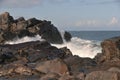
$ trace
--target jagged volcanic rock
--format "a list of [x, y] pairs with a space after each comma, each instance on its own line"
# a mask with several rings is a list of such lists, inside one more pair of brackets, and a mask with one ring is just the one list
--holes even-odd
[[69, 32], [65, 31], [64, 35], [64, 39], [68, 42], [69, 41], [71, 41], [72, 36]]
[[32, 37], [30, 36], [36, 36], [34, 35], [38, 34], [44, 39], [51, 43], [59, 44], [63, 43], [62, 37], [61, 36], [57, 28], [49, 21], [43, 20], [45, 21], [38, 20], [35, 18], [33, 18], [26, 20], [22, 17], [19, 18], [15, 20], [13, 18], [8, 12], [6, 12], [0, 15], [0, 31], [1, 29], [0, 34], [0, 43], [4, 43], [6, 41], [14, 39], [16, 37], [22, 38], [23, 37], [28, 36]]

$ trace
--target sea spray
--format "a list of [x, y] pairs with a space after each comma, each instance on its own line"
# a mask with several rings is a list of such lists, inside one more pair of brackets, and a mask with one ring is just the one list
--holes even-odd
[[15, 39], [11, 41], [8, 41], [4, 44], [16, 44], [28, 42], [33, 41], [39, 41], [37, 40], [42, 41], [43, 41], [45, 40], [40, 37], [42, 36], [37, 35], [34, 37], [28, 37], [28, 36], [21, 38], [15, 38]]
[[65, 31], [60, 31], [61, 36], [64, 44], [65, 42], [66, 44], [66, 40], [64, 38]]
[[[71, 51], [73, 55], [77, 55], [81, 57], [88, 57], [93, 58], [96, 54], [101, 52], [101, 48], [99, 42], [100, 44], [100, 42], [88, 40], [81, 39], [76, 37], [73, 37], [70, 42], [65, 42], [65, 39], [63, 44], [51, 44], [51, 45], [56, 47], [59, 48], [66, 47], [71, 50]], [[40, 40], [38, 41], [42, 41], [45, 40], [40, 37], [42, 36], [37, 35], [34, 37], [26, 37], [28, 36], [18, 39], [20, 38], [17, 38], [12, 41], [7, 41], [6, 44], [17, 44], [26, 42], [35, 41]]]
[[66, 47], [71, 50], [71, 51], [73, 55], [77, 55], [81, 57], [87, 57], [94, 58], [97, 53], [101, 53], [101, 51], [100, 42], [88, 40], [81, 39], [76, 37], [73, 37], [70, 42], [66, 42], [63, 44], [52, 44], [52, 46], [56, 46], [57, 48]]

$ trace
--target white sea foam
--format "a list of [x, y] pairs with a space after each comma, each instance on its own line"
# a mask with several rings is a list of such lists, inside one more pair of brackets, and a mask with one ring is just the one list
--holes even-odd
[[39, 41], [37, 40], [41, 41], [45, 40], [40, 37], [42, 36], [37, 35], [34, 37], [28, 37], [28, 36], [21, 38], [15, 38], [15, 39], [11, 41], [8, 41], [4, 44], [17, 44], [26, 42], [35, 41]]
[[[74, 54], [72, 55], [77, 55], [81, 57], [88, 57], [93, 58], [96, 54], [101, 52], [101, 48], [99, 44], [98, 43], [94, 41], [81, 39], [76, 37], [73, 37], [70, 42], [65, 42], [65, 41], [64, 39], [64, 44], [51, 44], [52, 46], [56, 46], [57, 48], [66, 47], [71, 50], [71, 52]], [[6, 44], [17, 44], [26, 42], [35, 41], [40, 40], [38, 41], [42, 41], [45, 39], [41, 39], [41, 36], [37, 35], [34, 37], [26, 37], [28, 36], [21, 38], [22, 39], [17, 38], [12, 41], [7, 41]]]
[[68, 47], [66, 48], [70, 49], [73, 54], [73, 55], [77, 55], [81, 57], [87, 57], [94, 58], [96, 54], [101, 52], [100, 42], [93, 41], [81, 39], [76, 37], [73, 37], [71, 40], [71, 42], [66, 42], [63, 44], [53, 44], [51, 45], [58, 47], [56, 48]]

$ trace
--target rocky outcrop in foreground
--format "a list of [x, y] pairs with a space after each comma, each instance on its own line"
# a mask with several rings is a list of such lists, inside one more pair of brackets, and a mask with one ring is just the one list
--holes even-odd
[[[103, 52], [97, 55], [94, 59], [86, 58], [82, 58], [77, 56], [73, 56], [69, 49], [66, 48], [66, 47], [59, 49], [55, 47], [50, 45], [48, 42], [44, 41], [35, 41], [17, 44], [11, 45], [8, 44], [0, 45], [0, 79], [3, 80], [20, 80], [18, 79], [25, 80], [120, 80], [120, 59], [117, 54], [119, 54], [117, 50], [117, 53], [116, 51], [116, 47], [118, 51], [120, 49], [119, 48], [117, 44], [120, 43], [120, 38], [111, 38], [113, 39], [108, 39], [102, 42], [102, 44]], [[111, 51], [109, 53], [109, 49], [112, 50], [113, 53], [114, 51], [114, 54], [111, 53]], [[114, 48], [113, 46], [114, 44]]]
[[[62, 44], [63, 42], [62, 38], [57, 28], [52, 24], [51, 25], [51, 21], [48, 21], [44, 20], [44, 21], [36, 19], [37, 18], [33, 18], [26, 20], [25, 21], [24, 17], [21, 17], [15, 20], [8, 12], [6, 12], [0, 15], [0, 43], [4, 43], [6, 41], [12, 40], [17, 37], [20, 38], [27, 36], [32, 37], [36, 36], [34, 35], [39, 35], [44, 39], [50, 43], [58, 44]], [[66, 41], [70, 41], [71, 37], [70, 33], [66, 32], [64, 37]]]
[[[32, 80], [50, 80], [48, 79], [58, 80], [77, 79], [79, 80], [79, 78], [84, 78], [84, 75], [83, 72], [86, 65], [86, 70], [88, 65], [90, 67], [97, 65], [96, 64], [92, 59], [87, 58], [83, 59], [77, 56], [73, 56], [70, 51], [70, 50], [66, 48], [58, 49], [55, 47], [51, 46], [48, 42], [44, 41], [32, 41], [34, 42], [29, 42], [25, 43], [10, 45], [8, 44], [4, 45], [0, 45], [0, 79], [6, 79], [4, 80], [10, 79], [15, 80], [13, 79]], [[76, 76], [77, 75], [79, 76]]]

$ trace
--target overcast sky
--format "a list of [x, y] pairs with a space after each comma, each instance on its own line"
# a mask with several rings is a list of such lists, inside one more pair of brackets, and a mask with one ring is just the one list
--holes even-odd
[[120, 0], [0, 0], [0, 13], [6, 12], [10, 12], [9, 13], [16, 18], [23, 16], [27, 19], [30, 18], [35, 17], [38, 19], [44, 20], [48, 20], [52, 21], [53, 24], [57, 27], [62, 30], [99, 30], [120, 30]]

